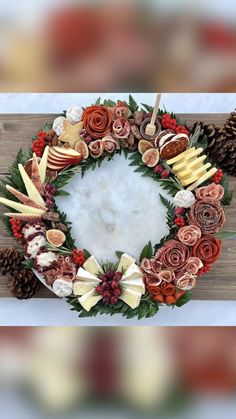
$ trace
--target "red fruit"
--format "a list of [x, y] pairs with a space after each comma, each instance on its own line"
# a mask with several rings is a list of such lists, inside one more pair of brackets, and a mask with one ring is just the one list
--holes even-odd
[[174, 213], [177, 215], [181, 215], [185, 213], [185, 208], [179, 207], [177, 209], [176, 207]]
[[213, 175], [212, 179], [216, 184], [219, 184], [223, 176], [223, 172], [222, 169], [218, 169], [214, 176]]
[[118, 282], [115, 280], [114, 279], [111, 283], [111, 284], [112, 289], [116, 290], [114, 289], [118, 288]]
[[118, 297], [120, 296], [122, 292], [121, 292], [120, 288], [116, 288], [113, 293], [114, 293], [115, 296]]
[[178, 227], [182, 227], [186, 225], [184, 218], [180, 217], [176, 217], [174, 220], [174, 222]]
[[161, 173], [161, 178], [166, 179], [164, 178], [169, 178], [170, 175], [170, 171], [166, 169], [162, 171], [164, 172]]
[[122, 272], [117, 271], [116, 273], [115, 271], [114, 277], [115, 281], [120, 281], [123, 275]]
[[82, 249], [74, 249], [72, 252], [72, 259], [75, 264], [79, 266], [82, 266], [83, 265], [85, 261], [85, 257], [84, 253]]
[[113, 304], [113, 305], [117, 303], [118, 302], [118, 298], [114, 296], [112, 296], [110, 300], [111, 304]]
[[159, 164], [155, 166], [153, 170], [155, 171], [153, 172], [160, 174], [164, 171], [164, 167], [161, 165]]

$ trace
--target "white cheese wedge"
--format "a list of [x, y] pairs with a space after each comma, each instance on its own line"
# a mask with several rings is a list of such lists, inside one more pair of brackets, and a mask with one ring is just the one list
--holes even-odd
[[73, 285], [73, 294], [81, 296], [89, 292], [95, 288], [97, 284], [93, 282], [76, 280]]
[[49, 145], [48, 147], [47, 145], [45, 149], [39, 165], [39, 172], [41, 181], [44, 185], [45, 182], [46, 176], [47, 165], [49, 149]]
[[103, 273], [102, 267], [99, 264], [96, 260], [94, 256], [90, 256], [85, 262], [83, 266], [88, 272], [94, 275], [98, 275], [99, 273]]
[[131, 289], [128, 289], [128, 288], [124, 290], [119, 298], [123, 301], [133, 309], [137, 307], [140, 303], [141, 297], [141, 293], [139, 293]]
[[135, 263], [135, 259], [129, 255], [125, 253], [121, 256], [117, 270], [118, 271], [123, 272], [121, 271], [125, 272], [131, 265]]
[[121, 285], [122, 289], [129, 288], [127, 289], [131, 289], [139, 293], [144, 294], [145, 292], [145, 287], [142, 278], [137, 278], [139, 279], [135, 279], [129, 280], [131, 279], [125, 279], [121, 281]]
[[98, 277], [97, 279], [97, 277], [86, 270], [80, 267], [77, 273], [76, 278], [79, 280], [85, 281], [89, 281], [95, 283], [101, 282], [100, 281]]
[[21, 213], [28, 214], [32, 214], [39, 215], [39, 216], [45, 213], [45, 211], [41, 209], [39, 209], [32, 207], [4, 198], [0, 197], [0, 203], [1, 203], [8, 207], [12, 208]]
[[79, 302], [86, 311], [90, 311], [90, 310], [93, 306], [97, 304], [97, 302], [101, 300], [103, 298], [101, 295], [97, 295], [96, 291], [94, 290], [93, 290], [78, 298], [78, 300]]
[[42, 197], [35, 186], [26, 172], [22, 164], [19, 164], [18, 167], [26, 189], [29, 197], [37, 203], [41, 205], [45, 206], [45, 203]]
[[134, 263], [127, 269], [126, 269], [125, 273], [122, 278], [121, 281], [125, 280], [126, 279], [137, 279], [142, 277], [142, 274], [138, 266]]

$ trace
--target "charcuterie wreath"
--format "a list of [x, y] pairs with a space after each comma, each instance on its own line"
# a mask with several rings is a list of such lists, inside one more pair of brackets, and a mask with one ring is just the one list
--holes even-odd
[[[19, 152], [6, 177], [1, 182], [1, 202], [7, 209], [1, 217], [9, 231], [16, 239], [20, 249], [6, 248], [0, 253], [1, 273], [10, 276], [9, 282], [10, 290], [17, 298], [24, 299], [32, 297], [42, 283], [50, 289], [59, 297], [66, 297], [71, 309], [77, 311], [80, 317], [119, 313], [128, 318], [135, 317], [141, 318], [154, 316], [162, 305], [179, 307], [189, 301], [192, 289], [200, 276], [209, 271], [221, 254], [221, 238], [231, 236], [234, 232], [221, 232], [225, 221], [224, 206], [230, 204], [232, 197], [226, 177], [208, 157], [208, 137], [204, 135], [201, 124], [195, 124], [190, 128], [174, 114], [159, 109], [154, 122], [154, 135], [147, 134], [147, 126], [151, 120], [153, 108], [147, 105], [138, 106], [130, 94], [128, 102], [105, 100], [102, 104], [100, 99], [93, 105], [83, 108], [73, 106], [37, 133], [29, 150]], [[99, 261], [85, 249], [76, 248], [70, 224], [55, 203], [55, 196], [68, 194], [62, 189], [77, 171], [83, 177], [89, 169], [98, 169], [104, 160], [113, 160], [114, 154], [124, 154], [130, 163], [141, 176], [150, 177], [169, 193], [170, 201], [160, 195], [161, 202], [166, 208], [166, 222], [169, 233], [158, 243], [147, 242], [140, 251], [140, 258], [136, 261], [129, 253], [129, 249], [116, 252], [117, 263]]]

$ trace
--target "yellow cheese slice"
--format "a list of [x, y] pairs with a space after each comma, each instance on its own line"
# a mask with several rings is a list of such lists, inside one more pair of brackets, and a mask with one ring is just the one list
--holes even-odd
[[44, 150], [44, 151], [43, 155], [39, 164], [39, 172], [41, 181], [44, 185], [46, 177], [46, 175], [47, 165], [49, 149], [49, 146], [45, 146], [47, 147]]
[[141, 297], [141, 293], [140, 293], [129, 288], [125, 289], [124, 289], [120, 297], [118, 297], [133, 309], [137, 307], [140, 303]]
[[97, 275], [104, 272], [101, 266], [99, 265], [94, 256], [90, 256], [85, 262], [83, 266], [87, 271], [93, 275]]
[[73, 284], [73, 294], [81, 296], [89, 292], [95, 288], [97, 284], [93, 282], [87, 281], [76, 280]]
[[7, 199], [0, 197], [0, 203], [1, 203], [8, 207], [12, 208], [21, 213], [28, 214], [41, 215], [45, 213], [45, 210], [39, 209], [29, 206]]
[[78, 299], [79, 302], [86, 311], [90, 311], [90, 310], [93, 306], [97, 304], [97, 302], [101, 300], [103, 298], [102, 296], [97, 294], [95, 290], [92, 290], [80, 297]]
[[199, 148], [194, 150], [189, 153], [188, 157], [185, 158], [181, 160], [182, 161], [173, 165], [172, 169], [174, 172], [175, 173], [184, 168], [188, 162], [192, 159], [193, 159], [198, 156], [198, 155], [202, 153], [203, 149], [201, 148]]
[[187, 190], [193, 191], [191, 190], [193, 190], [199, 186], [211, 177], [217, 172], [217, 169], [215, 168], [213, 168], [211, 169], [197, 180], [197, 181], [187, 188]]
[[165, 162], [169, 165], [171, 165], [177, 162], [178, 162], [183, 159], [188, 158], [195, 149], [195, 147], [191, 147], [193, 148], [190, 148], [173, 158], [166, 161], [168, 162]]
[[45, 203], [42, 197], [35, 186], [26, 172], [22, 164], [19, 164], [18, 167], [26, 189], [29, 197], [34, 201], [39, 204], [45, 206]]
[[125, 253], [121, 256], [117, 270], [118, 271], [123, 272], [121, 271], [125, 272], [131, 265], [135, 263], [135, 259], [129, 255]]
[[95, 283], [99, 283], [100, 281], [101, 280], [94, 275], [89, 272], [81, 267], [80, 267], [77, 273], [76, 278], [77, 279], [84, 281], [89, 281]]
[[121, 284], [122, 290], [125, 286], [125, 288], [131, 289], [139, 293], [144, 294], [145, 292], [145, 287], [142, 278], [138, 278], [140, 279], [126, 279], [122, 280], [120, 284]]
[[208, 163], [206, 164], [200, 168], [194, 171], [192, 175], [188, 178], [185, 178], [181, 180], [182, 185], [185, 186], [186, 186], [192, 183], [204, 174], [209, 167], [211, 167], [211, 165], [212, 164]]
[[195, 170], [201, 167], [203, 163], [207, 156], [205, 155], [201, 156], [196, 159], [193, 159], [189, 162], [186, 163], [186, 168], [183, 170], [178, 171], [177, 176], [179, 177], [177, 178], [182, 178], [190, 174]]

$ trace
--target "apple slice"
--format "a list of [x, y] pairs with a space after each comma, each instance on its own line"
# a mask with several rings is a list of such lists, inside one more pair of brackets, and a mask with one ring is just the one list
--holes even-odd
[[53, 147], [52, 148], [53, 151], [58, 153], [61, 154], [67, 155], [78, 156], [81, 154], [79, 153], [73, 149], [71, 148], [67, 148], [56, 146], [55, 146]]

